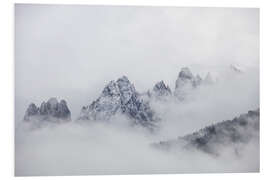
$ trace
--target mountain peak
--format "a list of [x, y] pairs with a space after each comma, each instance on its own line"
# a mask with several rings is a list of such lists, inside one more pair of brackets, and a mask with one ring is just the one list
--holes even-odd
[[164, 89], [166, 88], [166, 86], [163, 80], [161, 81], [156, 83], [153, 89], [153, 90]]
[[175, 84], [175, 91], [174, 93], [178, 99], [182, 100], [185, 99], [185, 98], [189, 91], [195, 88], [200, 84], [200, 80], [199, 76], [194, 77], [194, 75], [193, 75], [188, 67], [183, 67], [185, 68], [182, 68], [179, 74]]
[[128, 76], [123, 75], [123, 76], [117, 79], [117, 82], [121, 82], [122, 81], [126, 82], [130, 82], [127, 77]]
[[[34, 103], [31, 103], [28, 107], [25, 114], [25, 117], [36, 115], [38, 113], [39, 109]], [[28, 120], [26, 117], [25, 120]]]
[[181, 68], [181, 70], [178, 76], [180, 78], [189, 79], [193, 79], [194, 77], [189, 68], [188, 67], [185, 67]]
[[52, 105], [54, 105], [58, 104], [58, 102], [57, 98], [53, 97], [51, 98], [46, 102]]
[[132, 124], [139, 124], [151, 129], [155, 126], [154, 124], [156, 120], [154, 113], [151, 109], [148, 103], [144, 102], [144, 100], [140, 99], [139, 94], [136, 90], [133, 84], [131, 84], [127, 77], [123, 76], [116, 81], [111, 81], [104, 89], [101, 96], [99, 97], [88, 106], [82, 108], [81, 114], [79, 118], [81, 120], [103, 120], [107, 121], [111, 119], [116, 113], [120, 113], [128, 116], [132, 120], [133, 120]]
[[25, 121], [29, 121], [33, 120], [38, 122], [47, 121], [52, 121], [57, 122], [61, 119], [62, 120], [69, 121], [70, 119], [71, 114], [69, 109], [65, 100], [61, 100], [59, 103], [56, 98], [51, 98], [46, 102], [42, 102], [40, 106], [41, 107], [38, 107], [33, 103], [30, 104], [27, 109], [25, 113], [24, 119]]
[[155, 86], [153, 88], [153, 92], [154, 96], [159, 98], [162, 97], [166, 96], [171, 95], [171, 88], [170, 90], [169, 86], [166, 86], [163, 80], [155, 84]]

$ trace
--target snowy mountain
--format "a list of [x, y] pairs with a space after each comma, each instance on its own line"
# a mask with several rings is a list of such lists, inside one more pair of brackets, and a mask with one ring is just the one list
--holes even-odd
[[[119, 114], [128, 117], [130, 120], [129, 124], [136, 125], [140, 125], [152, 130], [157, 129], [160, 119], [150, 106], [152, 100], [165, 101], [174, 99], [181, 100], [185, 99], [185, 96], [192, 90], [197, 88], [203, 84], [209, 84], [213, 81], [209, 72], [205, 79], [203, 79], [198, 75], [194, 76], [189, 69], [186, 67], [181, 69], [181, 70], [176, 81], [176, 86], [173, 94], [169, 86], [162, 81], [155, 84], [152, 90], [150, 90], [145, 93], [141, 93], [137, 92], [133, 84], [128, 79], [125, 75], [115, 81], [111, 81], [107, 84], [98, 98], [90, 104], [82, 107], [78, 120], [107, 121], [111, 121], [112, 117]], [[51, 98], [46, 102], [42, 102], [39, 108], [35, 104], [31, 103], [25, 113], [24, 120], [26, 122], [65, 122], [70, 121], [70, 111], [65, 100], [61, 100], [59, 103], [56, 98]]]
[[168, 100], [168, 98], [172, 96], [172, 92], [169, 86], [167, 85], [165, 85], [164, 81], [161, 81], [156, 83], [151, 91], [150, 90], [146, 93], [145, 94], [141, 94], [141, 95], [144, 99], [144, 96], [149, 97], [145, 99], [148, 101], [151, 99], [152, 101], [153, 99], [156, 100], [164, 101]]
[[183, 137], [178, 137], [177, 139], [166, 141], [162, 141], [158, 143], [153, 144], [155, 148], [171, 151], [175, 151], [184, 149], [193, 150], [197, 150], [214, 155], [219, 155], [221, 150], [228, 147], [233, 147], [236, 153], [239, 152], [237, 148], [241, 145], [246, 144], [252, 140], [259, 139], [259, 125], [260, 113], [259, 109], [252, 111], [248, 111], [248, 114], [243, 114], [237, 117], [232, 120], [228, 120], [203, 128], [196, 132], [187, 135]]
[[136, 125], [142, 125], [142, 126], [152, 130], [156, 128], [159, 118], [155, 116], [154, 111], [150, 107], [149, 103], [144, 101], [136, 90], [133, 84], [131, 84], [127, 77], [123, 76], [116, 81], [111, 81], [103, 90], [100, 96], [88, 106], [84, 106], [81, 111], [80, 115], [79, 120], [87, 120], [106, 121], [110, 121], [111, 117], [119, 113], [127, 116], [132, 120], [131, 124]]
[[41, 107], [38, 107], [33, 103], [30, 104], [27, 109], [25, 113], [24, 119], [24, 122], [29, 122], [38, 124], [39, 123], [51, 122], [58, 123], [63, 122], [67, 122], [71, 120], [71, 113], [69, 109], [65, 100], [61, 100], [59, 103], [56, 98], [51, 98], [46, 102], [42, 102], [40, 106]]
[[172, 94], [171, 90], [168, 85], [167, 87], [164, 82], [165, 81], [161, 81], [157, 83], [156, 83], [153, 89], [153, 94], [156, 96], [160, 96], [158, 97], [163, 96], [168, 96]]

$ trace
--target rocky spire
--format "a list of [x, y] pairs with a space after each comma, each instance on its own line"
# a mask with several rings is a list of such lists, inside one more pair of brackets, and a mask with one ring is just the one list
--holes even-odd
[[193, 75], [188, 67], [183, 67], [185, 68], [182, 68], [178, 76], [178, 78], [183, 79], [190, 79], [191, 80], [195, 77]]
[[34, 116], [38, 114], [39, 112], [39, 108], [33, 103], [31, 103], [28, 107], [25, 113], [24, 119], [25, 121], [29, 121], [31, 119], [28, 117], [33, 116]]
[[194, 77], [193, 75], [189, 69], [190, 68], [185, 67], [183, 68], [182, 68], [180, 72], [176, 81], [175, 88], [176, 89], [182, 88], [184, 86], [191, 83], [192, 84], [193, 79], [194, 81]]
[[193, 88], [197, 86], [195, 86], [197, 82], [196, 82], [197, 80], [191, 72], [189, 68], [186, 67], [182, 68], [179, 74], [175, 84], [175, 90], [174, 94], [177, 98], [181, 100], [185, 99], [185, 97], [189, 91], [193, 89]]
[[170, 89], [168, 85], [166, 86], [164, 82], [165, 81], [161, 81], [157, 83], [156, 83], [154, 87], [153, 86], [152, 94], [155, 98], [160, 99], [164, 99], [162, 98], [167, 97], [171, 95], [172, 95], [171, 89]]

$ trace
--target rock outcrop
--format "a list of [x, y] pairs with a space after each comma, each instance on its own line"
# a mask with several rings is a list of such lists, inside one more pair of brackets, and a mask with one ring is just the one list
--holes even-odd
[[71, 113], [69, 109], [65, 100], [61, 100], [59, 103], [56, 98], [51, 98], [46, 102], [42, 102], [40, 106], [41, 107], [38, 107], [33, 103], [30, 104], [27, 109], [24, 117], [24, 121], [27, 122], [37, 122], [35, 123], [41, 122], [39, 123], [46, 122], [66, 122], [71, 120]]
[[171, 97], [172, 93], [172, 92], [169, 86], [167, 85], [165, 85], [164, 81], [159, 81], [161, 82], [156, 83], [151, 92], [148, 93], [151, 98], [155, 98], [157, 100], [165, 100], [169, 97]]

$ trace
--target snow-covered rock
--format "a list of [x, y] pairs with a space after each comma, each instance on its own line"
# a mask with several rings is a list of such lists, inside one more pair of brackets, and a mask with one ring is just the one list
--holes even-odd
[[102, 92], [100, 96], [88, 106], [85, 106], [82, 108], [79, 120], [88, 120], [105, 121], [109, 121], [112, 117], [118, 113], [125, 115], [131, 120], [131, 124], [136, 125], [141, 125], [150, 129], [156, 129], [156, 123], [160, 120], [155, 115], [154, 111], [150, 107], [149, 103], [144, 101], [136, 90], [133, 84], [131, 84], [127, 77], [123, 76], [116, 81], [112, 81], [107, 85], [105, 87]]
[[40, 123], [47, 122], [67, 122], [71, 120], [71, 113], [69, 109], [65, 100], [61, 100], [59, 103], [56, 98], [51, 98], [46, 102], [42, 102], [40, 106], [41, 107], [38, 107], [33, 103], [30, 104], [27, 109], [23, 120], [26, 122]]
[[159, 81], [161, 82], [156, 83], [153, 88], [151, 92], [149, 90], [149, 93], [148, 93], [151, 98], [155, 98], [157, 100], [165, 100], [169, 97], [171, 97], [172, 93], [172, 92], [169, 86], [167, 85], [165, 85], [164, 81]]

